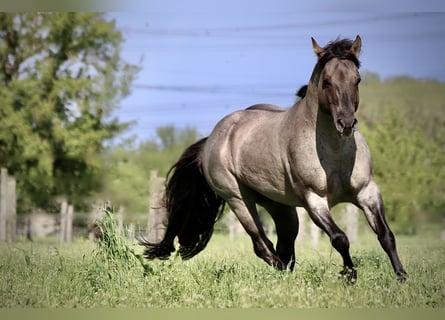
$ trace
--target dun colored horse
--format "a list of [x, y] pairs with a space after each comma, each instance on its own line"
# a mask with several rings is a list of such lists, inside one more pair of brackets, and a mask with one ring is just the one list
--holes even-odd
[[[187, 148], [169, 173], [166, 188], [165, 202], [169, 219], [165, 235], [161, 243], [151, 243], [141, 238], [146, 258], [166, 259], [175, 251], [174, 240], [178, 236], [180, 256], [184, 259], [191, 258], [205, 248], [212, 234], [214, 223], [221, 213], [225, 202], [229, 205], [251, 238], [256, 255], [279, 270], [294, 268], [295, 260], [294, 248], [299, 226], [296, 206], [302, 206], [306, 209], [314, 223], [328, 235], [332, 245], [343, 258], [344, 268], [341, 273], [352, 283], [357, 277], [349, 251], [349, 241], [346, 235], [331, 218], [330, 208], [341, 202], [350, 202], [362, 209], [370, 225], [391, 262], [398, 279], [404, 282], [406, 273], [399, 259], [394, 236], [385, 219], [384, 206], [379, 189], [372, 176], [370, 151], [362, 135], [357, 130], [357, 121], [355, 115], [359, 105], [360, 63], [358, 59], [361, 48], [361, 39], [358, 35], [354, 41], [347, 39], [333, 41], [322, 49], [312, 37], [313, 50], [318, 58], [309, 82], [299, 95], [303, 97], [290, 109], [285, 110], [273, 105], [261, 104], [228, 115], [219, 122], [210, 135]], [[276, 226], [277, 241], [276, 248], [266, 235], [257, 212], [257, 204], [265, 208], [270, 214]]]

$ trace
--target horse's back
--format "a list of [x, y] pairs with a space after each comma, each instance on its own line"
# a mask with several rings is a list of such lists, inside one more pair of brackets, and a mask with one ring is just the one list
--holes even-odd
[[230, 144], [242, 145], [244, 141], [254, 139], [250, 142], [260, 143], [261, 137], [266, 137], [272, 140], [274, 135], [275, 135], [286, 110], [275, 105], [269, 104], [256, 104], [245, 109], [236, 111], [228, 115], [218, 122], [209, 137], [208, 145], [230, 142]]
[[286, 110], [282, 108], [275, 105], [269, 104], [256, 104], [244, 109], [248, 111], [250, 110], [253, 111], [257, 110], [259, 111], [278, 112], [283, 112]]
[[253, 131], [259, 131], [266, 135], [269, 128], [276, 126], [283, 117], [283, 113], [287, 110], [271, 104], [255, 104], [245, 109], [232, 112], [219, 121], [208, 138], [212, 141], [219, 140], [225, 140], [231, 138], [238, 140], [236, 137], [249, 135]]
[[215, 127], [209, 137], [203, 150], [203, 167], [206, 178], [215, 191], [223, 189], [229, 194], [241, 184], [266, 196], [275, 199], [284, 199], [286, 191], [284, 169], [282, 165], [283, 147], [280, 129], [286, 116], [285, 110], [276, 106], [263, 104], [252, 106], [244, 110], [237, 111], [223, 118]]

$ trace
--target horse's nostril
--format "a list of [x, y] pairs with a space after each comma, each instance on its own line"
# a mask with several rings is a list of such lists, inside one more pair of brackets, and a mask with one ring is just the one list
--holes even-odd
[[340, 128], [344, 129], [346, 125], [345, 126], [345, 122], [341, 119], [338, 119], [337, 122]]
[[354, 119], [352, 123], [351, 128], [355, 128], [358, 122], [357, 119], [354, 118]]

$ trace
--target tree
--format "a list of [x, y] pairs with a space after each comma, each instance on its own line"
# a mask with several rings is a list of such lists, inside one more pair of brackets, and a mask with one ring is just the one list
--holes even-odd
[[[129, 139], [117, 145], [112, 146], [102, 155], [106, 160], [105, 166], [106, 170], [105, 181], [101, 196], [108, 199], [112, 199], [115, 205], [125, 207], [126, 211], [126, 219], [131, 219], [136, 222], [138, 218], [134, 213], [148, 212], [150, 170], [156, 170], [159, 177], [164, 177], [173, 164], [177, 161], [183, 151], [187, 147], [198, 139], [199, 135], [195, 128], [188, 128], [180, 129], [173, 126], [167, 126], [158, 128], [158, 136], [154, 139], [142, 142], [138, 145], [134, 145], [134, 140]], [[143, 216], [144, 222], [147, 216]]]
[[179, 129], [172, 125], [168, 125], [157, 128], [156, 132], [158, 137], [160, 141], [161, 147], [163, 149], [171, 149], [178, 146], [185, 147], [190, 145], [197, 141], [197, 133], [195, 129], [190, 127], [186, 127], [183, 129]]
[[366, 85], [367, 84], [376, 84], [380, 83], [380, 76], [376, 73], [368, 71], [365, 71], [361, 73], [361, 83]]
[[47, 208], [54, 196], [65, 196], [73, 200], [82, 198], [100, 187], [101, 170], [98, 154], [103, 150], [103, 143], [125, 129], [127, 124], [119, 123], [118, 119], [109, 119], [112, 110], [117, 107], [120, 100], [129, 94], [129, 87], [139, 67], [123, 62], [120, 55], [122, 35], [116, 28], [114, 21], [107, 21], [103, 14], [93, 13], [0, 13], [0, 100], [2, 106], [0, 110], [0, 165], [5, 167], [17, 177], [19, 193], [19, 207], [22, 212], [34, 206]]
[[363, 126], [361, 129], [370, 147], [373, 160], [374, 175], [380, 187], [385, 203], [387, 217], [396, 232], [407, 234], [415, 233], [420, 222], [428, 219], [437, 222], [443, 219], [443, 210], [445, 203], [443, 196], [445, 189], [443, 182], [445, 178], [445, 169], [444, 165], [445, 153], [442, 147], [435, 141], [426, 137], [425, 133], [420, 130], [411, 129], [405, 124], [406, 114], [400, 110], [396, 113], [393, 109], [389, 109], [383, 122], [369, 126]]
[[359, 122], [371, 125], [377, 124], [386, 120], [388, 108], [392, 108], [403, 115], [404, 125], [411, 130], [416, 130], [420, 129], [428, 139], [433, 140], [443, 147], [445, 147], [445, 115], [444, 111], [445, 91], [445, 82], [440, 82], [433, 80], [420, 80], [407, 77], [396, 77], [388, 79], [384, 81], [370, 81], [369, 78], [379, 77], [365, 73], [360, 86], [360, 95]]

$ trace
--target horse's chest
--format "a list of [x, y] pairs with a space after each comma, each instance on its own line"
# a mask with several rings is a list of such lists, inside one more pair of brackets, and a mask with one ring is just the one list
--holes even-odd
[[327, 169], [320, 165], [320, 166], [313, 165], [305, 170], [302, 170], [307, 173], [302, 175], [304, 185], [308, 186], [315, 190], [326, 192], [329, 190], [336, 190], [343, 189], [348, 179], [347, 180], [348, 173], [341, 168], [329, 168]]
[[352, 188], [352, 183], [356, 169], [356, 158], [354, 153], [338, 152], [330, 152], [323, 153], [319, 152], [311, 158], [299, 159], [297, 169], [300, 182], [302, 188], [309, 188], [317, 193], [321, 196], [331, 198], [343, 198], [351, 193]]
[[329, 198], [333, 198], [334, 199], [343, 197], [345, 194], [349, 194], [351, 190], [351, 172], [347, 172], [341, 168], [338, 170], [325, 173], [327, 178], [326, 181], [326, 190]]

